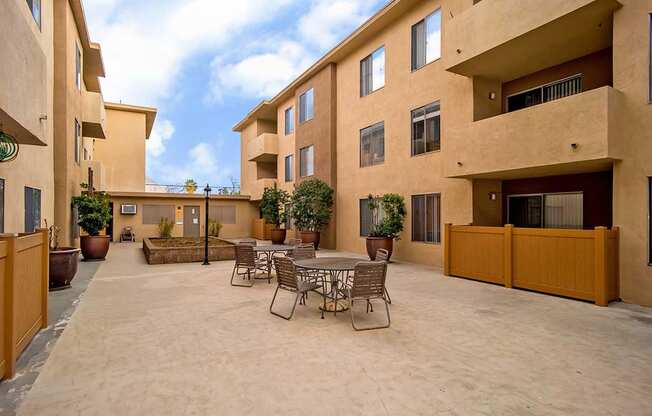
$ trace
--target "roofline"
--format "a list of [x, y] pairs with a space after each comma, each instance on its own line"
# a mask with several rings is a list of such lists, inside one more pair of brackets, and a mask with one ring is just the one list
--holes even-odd
[[[204, 194], [175, 193], [145, 192], [106, 191], [110, 197], [123, 198], [152, 198], [175, 199], [204, 199]], [[252, 198], [248, 195], [211, 195], [210, 200], [238, 200], [247, 201]]]
[[105, 109], [111, 110], [129, 112], [144, 114], [146, 117], [146, 139], [149, 139], [157, 115], [158, 109], [153, 107], [149, 107], [126, 104], [119, 103], [105, 102]]
[[349, 35], [330, 50], [310, 67], [296, 78], [275, 96], [270, 100], [264, 100], [251, 110], [243, 119], [233, 126], [232, 131], [236, 132], [240, 132], [250, 123], [255, 120], [255, 114], [263, 107], [269, 105], [275, 105], [285, 97], [295, 88], [329, 64], [337, 61], [338, 55], [344, 48], [348, 46], [372, 25], [401, 3], [410, 3], [406, 0], [389, 0], [383, 7], [359, 26]]

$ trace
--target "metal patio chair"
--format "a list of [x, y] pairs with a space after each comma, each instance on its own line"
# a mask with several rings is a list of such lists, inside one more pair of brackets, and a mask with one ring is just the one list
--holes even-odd
[[[376, 252], [376, 261], [382, 261], [388, 263], [389, 255], [389, 254], [388, 250], [384, 249], [378, 249]], [[391, 298], [387, 290], [386, 285], [385, 287], [385, 295], [389, 304], [393, 303], [392, 302]]]
[[[387, 268], [387, 262], [361, 262], [356, 265], [351, 285], [346, 288], [346, 292], [350, 303], [351, 322], [353, 328], [357, 331], [386, 328], [390, 327], [391, 319], [389, 309], [389, 304], [385, 296], [385, 284]], [[360, 328], [356, 326], [353, 306], [355, 301], [361, 300], [366, 302], [367, 310], [367, 314], [371, 306], [371, 300], [380, 299], [385, 303], [387, 318], [387, 325], [364, 328]], [[372, 313], [374, 308], [371, 308]]]
[[[305, 305], [305, 295], [310, 291], [317, 290], [323, 286], [315, 281], [305, 281], [301, 279], [292, 260], [286, 257], [278, 257], [274, 259], [277, 277], [277, 287], [274, 293], [269, 309], [271, 314], [275, 315], [284, 319], [290, 320], [294, 314], [298, 302]], [[295, 293], [294, 303], [290, 313], [287, 317], [272, 310], [279, 290], [284, 290]], [[324, 296], [324, 309], [326, 306], [326, 299]]]
[[132, 227], [130, 226], [126, 226], [128, 227], [124, 227], [120, 235], [120, 242], [130, 241], [131, 242], [135, 242], [135, 234]]
[[[246, 244], [237, 244], [235, 247], [235, 264], [232, 272], [231, 281], [231, 286], [249, 287], [253, 286], [253, 282], [252, 278], [255, 279], [256, 273], [260, 270], [266, 270], [266, 265], [263, 265], [261, 261], [257, 258], [252, 245]], [[234, 282], [234, 278], [236, 275], [250, 282], [246, 284]]]

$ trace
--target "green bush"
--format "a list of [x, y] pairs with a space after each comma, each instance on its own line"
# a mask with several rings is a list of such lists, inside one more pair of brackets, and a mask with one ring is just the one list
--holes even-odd
[[97, 236], [104, 229], [108, 226], [112, 218], [109, 207], [109, 196], [104, 192], [83, 192], [81, 196], [72, 197], [72, 202], [78, 211], [78, 225], [87, 233], [92, 236]]
[[208, 224], [208, 230], [209, 236], [216, 237], [218, 237], [222, 227], [222, 225], [219, 221], [211, 219], [209, 219]]
[[372, 226], [369, 237], [384, 237], [398, 239], [400, 234], [403, 230], [403, 224], [406, 213], [406, 209], [403, 197], [397, 194], [386, 194], [381, 197], [369, 195], [369, 207], [372, 211]]
[[285, 191], [277, 188], [275, 183], [273, 188], [269, 187], [264, 189], [261, 201], [259, 206], [263, 217], [267, 223], [274, 224], [276, 228], [280, 228], [280, 225], [285, 223], [288, 216], [285, 208], [290, 198], [289, 194]]
[[319, 231], [329, 223], [332, 212], [333, 200], [333, 189], [324, 182], [318, 179], [310, 179], [301, 182], [296, 186], [291, 199], [291, 215], [298, 229], [304, 231]]
[[160, 219], [159, 226], [159, 234], [160, 238], [170, 238], [172, 237], [172, 233], [174, 226], [174, 222], [171, 221], [167, 218], [163, 217]]

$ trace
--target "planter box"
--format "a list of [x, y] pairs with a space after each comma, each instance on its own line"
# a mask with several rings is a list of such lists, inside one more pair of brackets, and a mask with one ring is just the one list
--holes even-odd
[[[204, 259], [204, 250], [203, 239], [201, 245], [193, 246], [165, 247], [160, 247], [155, 244], [158, 238], [145, 238], [143, 241], [143, 250], [148, 264], [162, 264], [181, 263], [202, 262]], [[235, 259], [235, 245], [229, 242], [213, 237], [209, 237], [212, 245], [209, 246], [209, 260], [214, 261], [231, 260]], [[220, 245], [215, 245], [217, 241]], [[173, 241], [176, 239], [167, 239]]]

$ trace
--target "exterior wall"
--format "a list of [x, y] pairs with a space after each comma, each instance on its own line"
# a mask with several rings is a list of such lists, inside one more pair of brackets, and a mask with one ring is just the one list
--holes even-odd
[[[42, 2], [41, 30], [36, 24], [24, 0], [5, 0], [0, 3], [0, 32], [3, 44], [0, 53], [0, 110], [6, 113], [39, 138], [47, 146], [21, 145], [16, 159], [10, 162], [0, 164], [0, 178], [5, 179], [4, 232], [13, 233], [25, 231], [24, 220], [24, 186], [41, 189], [41, 218], [51, 224], [54, 220], [53, 137], [53, 99], [54, 67], [53, 35], [54, 25], [52, 2]], [[47, 120], [38, 120], [43, 115], [47, 116]]]
[[145, 192], [146, 130], [146, 115], [142, 113], [116, 110], [107, 107], [107, 140], [99, 139], [95, 141], [94, 152], [94, 159], [102, 163], [105, 173], [105, 188], [110, 191], [131, 192]]
[[[297, 178], [298, 154], [296, 151], [295, 133], [298, 122], [297, 101], [292, 97], [279, 105], [277, 110], [278, 130], [278, 158], [277, 162], [278, 182], [279, 188], [291, 193], [294, 188], [295, 179]], [[291, 133], [285, 136], [285, 110], [291, 107], [294, 109], [294, 122], [295, 130]], [[293, 155], [293, 180], [289, 182], [285, 182], [285, 157], [289, 155]]]
[[[128, 226], [132, 227], [135, 233], [137, 241], [142, 241], [143, 238], [159, 236], [158, 224], [143, 224], [143, 205], [173, 205], [180, 208], [183, 213], [183, 206], [198, 206], [200, 211], [200, 235], [204, 236], [204, 221], [205, 215], [204, 210], [205, 202], [203, 196], [185, 195], [166, 195], [156, 194], [146, 195], [138, 192], [134, 197], [118, 193], [114, 195], [110, 193], [114, 207], [113, 232], [113, 241], [119, 241], [121, 231]], [[255, 205], [250, 203], [249, 198], [243, 197], [216, 197], [211, 197], [210, 206], [236, 206], [236, 224], [223, 224], [220, 234], [221, 238], [239, 238], [251, 236], [252, 219], [259, 217]], [[137, 215], [120, 215], [120, 204], [137, 204]], [[173, 231], [173, 237], [183, 237], [183, 224], [175, 224]]]

